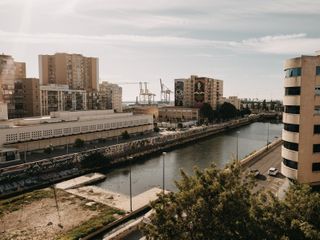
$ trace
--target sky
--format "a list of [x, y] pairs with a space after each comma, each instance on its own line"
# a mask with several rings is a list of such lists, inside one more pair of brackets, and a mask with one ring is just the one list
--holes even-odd
[[[173, 90], [175, 78], [186, 78], [192, 75], [204, 76], [224, 80], [224, 96], [236, 95], [242, 98], [281, 99], [283, 94], [283, 64], [286, 59], [303, 55], [314, 55], [316, 50], [320, 50], [320, 33], [318, 26], [320, 19], [320, 0], [277, 0], [273, 1], [251, 0], [218, 0], [67, 0], [0, 0], [0, 52], [11, 55], [18, 61], [27, 62], [27, 77], [39, 77], [38, 54], [53, 54], [57, 52], [79, 53], [89, 57], [99, 57], [100, 80], [114, 83], [137, 82], [148, 82], [150, 90], [156, 94], [156, 100], [160, 95], [160, 79]], [[138, 93], [138, 84], [122, 84], [124, 101], [134, 100]]]

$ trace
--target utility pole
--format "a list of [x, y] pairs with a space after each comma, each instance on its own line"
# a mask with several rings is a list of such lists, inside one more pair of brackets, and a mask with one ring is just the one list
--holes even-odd
[[131, 167], [133, 157], [129, 157], [130, 162], [129, 160], [130, 167], [129, 174], [129, 186], [130, 184], [129, 188], [130, 202], [130, 212], [132, 212], [132, 182]]
[[162, 176], [163, 180], [162, 178], [163, 182], [162, 180], [163, 184], [162, 182], [163, 187], [162, 185], [163, 190], [163, 194], [165, 190], [165, 155], [168, 153], [164, 152], [162, 153], [163, 159], [162, 157], [163, 165], [162, 163], [163, 167], [163, 172]]

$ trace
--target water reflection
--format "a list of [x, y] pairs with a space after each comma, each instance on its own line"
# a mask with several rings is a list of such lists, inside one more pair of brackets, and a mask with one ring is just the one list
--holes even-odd
[[[221, 167], [236, 157], [237, 143], [237, 131], [239, 131], [239, 137], [238, 141], [239, 147], [239, 158], [243, 157], [267, 144], [268, 134], [268, 124], [269, 124], [269, 141], [273, 141], [277, 137], [281, 135], [282, 124], [274, 124], [257, 122], [250, 125], [239, 128], [235, 130], [231, 130], [222, 134], [216, 135], [204, 140], [196, 142], [185, 147], [177, 149], [167, 153], [165, 157], [165, 176], [166, 188], [170, 190], [175, 191], [174, 181], [180, 179], [180, 169], [182, 168], [187, 173], [191, 174], [195, 165], [201, 168], [207, 167], [214, 162], [217, 166]], [[156, 186], [162, 186], [162, 156], [160, 155], [143, 162], [143, 164], [133, 164], [132, 170], [133, 196]], [[125, 167], [120, 169], [115, 170], [107, 175], [107, 179], [103, 182], [98, 184], [100, 187], [129, 195], [129, 177], [128, 168]]]

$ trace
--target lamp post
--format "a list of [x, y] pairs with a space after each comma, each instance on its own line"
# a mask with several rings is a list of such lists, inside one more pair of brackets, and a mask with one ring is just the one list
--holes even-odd
[[237, 133], [237, 137], [236, 150], [236, 159], [238, 162], [239, 158], [239, 135], [240, 131], [235, 132]]
[[133, 157], [129, 157], [130, 162], [129, 160], [130, 167], [129, 170], [129, 186], [130, 184], [129, 188], [130, 202], [130, 212], [132, 212], [132, 182], [131, 169], [131, 165]]
[[268, 121], [267, 130], [267, 149], [268, 151], [269, 139], [269, 127], [270, 123]]
[[165, 186], [165, 155], [168, 153], [164, 152], [162, 154], [163, 168], [162, 179], [163, 177], [162, 181], [162, 185], [163, 191], [164, 194]]

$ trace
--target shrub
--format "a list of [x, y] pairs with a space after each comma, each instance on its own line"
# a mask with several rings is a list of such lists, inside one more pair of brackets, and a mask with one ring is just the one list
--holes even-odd
[[85, 147], [84, 146], [85, 142], [83, 142], [85, 141], [79, 138], [77, 138], [74, 143], [74, 147], [79, 148]]

